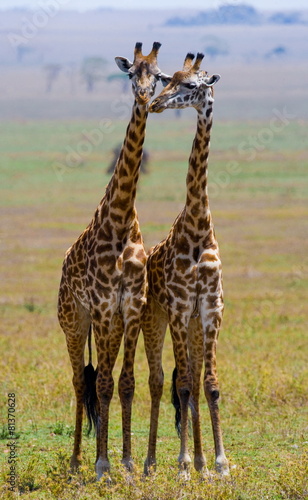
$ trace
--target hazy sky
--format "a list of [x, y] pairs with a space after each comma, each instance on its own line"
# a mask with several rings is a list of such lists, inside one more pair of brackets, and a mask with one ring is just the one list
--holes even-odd
[[0, 5], [0, 9], [16, 7], [29, 7], [36, 10], [42, 5], [50, 3], [54, 3], [69, 9], [85, 10], [90, 8], [109, 7], [113, 5], [117, 8], [152, 8], [156, 9], [171, 8], [187, 8], [198, 9], [215, 8], [225, 4], [233, 5], [246, 3], [252, 5], [257, 8], [264, 9], [271, 9], [275, 10], [288, 9], [292, 10], [297, 9], [308, 9], [307, 0], [224, 0], [158, 0], [145, 2], [140, 0], [61, 0], [1, 0]]

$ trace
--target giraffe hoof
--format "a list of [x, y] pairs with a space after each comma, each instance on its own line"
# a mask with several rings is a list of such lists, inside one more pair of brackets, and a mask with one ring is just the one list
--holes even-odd
[[190, 469], [191, 459], [188, 453], [186, 452], [180, 454], [178, 458], [178, 467], [179, 465], [178, 479], [182, 481], [186, 481], [190, 480]]
[[216, 460], [216, 472], [222, 476], [222, 477], [226, 477], [230, 475], [230, 473], [229, 466], [227, 461], [226, 459], [221, 461]]
[[106, 486], [111, 486], [112, 484], [112, 480], [110, 475], [109, 472], [102, 472], [104, 473], [100, 474], [97, 473], [96, 481], [98, 482], [102, 482], [106, 484]]
[[76, 474], [78, 471], [81, 464], [81, 460], [74, 456], [72, 456], [70, 462], [70, 473], [72, 474]]
[[134, 472], [134, 463], [132, 459], [130, 458], [128, 459], [122, 459], [121, 462], [122, 464], [125, 468], [127, 472]]
[[106, 479], [107, 484], [108, 482], [107, 478], [109, 477], [111, 483], [111, 480], [109, 475], [110, 469], [110, 465], [109, 461], [100, 459], [96, 462], [95, 470], [97, 475], [97, 480], [104, 479]]
[[198, 471], [199, 475], [199, 478], [201, 482], [205, 482], [205, 481], [209, 482], [210, 481], [212, 476], [207, 467], [204, 467], [204, 468]]
[[187, 470], [180, 470], [178, 473], [178, 480], [181, 482], [185, 482], [190, 481], [191, 478], [189, 470], [185, 469]]
[[214, 482], [216, 476], [215, 472], [210, 472], [206, 467], [205, 470], [200, 472], [200, 474], [199, 479], [201, 483], [208, 483], [210, 484]]
[[112, 480], [109, 474], [110, 473], [104, 473], [101, 478], [100, 480], [104, 482], [105, 482], [106, 486], [111, 486], [112, 484]]
[[203, 471], [207, 470], [206, 464], [206, 460], [205, 460], [204, 456], [196, 456], [194, 459], [194, 466], [195, 470], [202, 473]]
[[144, 474], [145, 476], [149, 476], [153, 475], [154, 472], [156, 472], [156, 462], [157, 461], [153, 460], [146, 459], [144, 463]]

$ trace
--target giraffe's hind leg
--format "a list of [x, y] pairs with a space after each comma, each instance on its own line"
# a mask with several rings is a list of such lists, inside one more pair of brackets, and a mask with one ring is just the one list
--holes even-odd
[[[118, 355], [124, 331], [123, 318], [121, 314], [115, 313], [111, 325], [111, 331], [109, 335], [109, 359], [110, 367], [111, 373], [114, 366]], [[100, 455], [100, 448], [99, 429], [97, 435], [96, 458], [96, 463], [98, 462]], [[108, 471], [108, 465], [107, 468]]]
[[[110, 403], [113, 395], [114, 387], [109, 351], [109, 336], [111, 323], [109, 319], [105, 317], [105, 320], [93, 321], [93, 331], [97, 350], [98, 364], [98, 371], [96, 385], [97, 396], [99, 403], [99, 422], [97, 434], [97, 455], [95, 468], [98, 480], [105, 474], [108, 476], [110, 469], [110, 464], [108, 456], [108, 433], [109, 411]], [[92, 316], [98, 317], [97, 313]]]
[[142, 326], [145, 348], [150, 372], [149, 377], [149, 383], [151, 398], [151, 406], [150, 427], [147, 457], [144, 464], [144, 474], [149, 475], [151, 470], [155, 470], [156, 464], [156, 451], [157, 433], [159, 413], [160, 401], [162, 396], [164, 380], [164, 375], [162, 367], [162, 352], [167, 324], [167, 314], [163, 313], [152, 297], [149, 296], [145, 313], [143, 317]]
[[84, 350], [91, 322], [89, 313], [85, 309], [75, 298], [68, 287], [62, 284], [59, 292], [58, 313], [59, 322], [65, 334], [68, 351], [73, 371], [73, 382], [76, 398], [76, 411], [75, 426], [74, 445], [70, 463], [72, 472], [77, 470], [81, 460], [81, 447], [84, 393], [85, 389], [84, 370], [85, 365], [84, 360]]
[[189, 403], [192, 392], [192, 377], [189, 364], [188, 349], [188, 318], [180, 314], [175, 315], [169, 314], [169, 323], [170, 331], [173, 343], [173, 347], [176, 366], [176, 378], [174, 382], [176, 389], [180, 404], [180, 453], [178, 458], [179, 468], [179, 478], [186, 480], [190, 478], [190, 471], [189, 471], [191, 460], [188, 450], [188, 415]]
[[202, 326], [199, 318], [195, 319], [191, 319], [189, 324], [188, 333], [188, 344], [190, 368], [192, 376], [193, 382], [191, 397], [190, 401], [191, 407], [193, 433], [194, 445], [194, 466], [196, 470], [204, 474], [207, 474], [206, 461], [202, 448], [202, 439], [200, 419], [200, 409], [199, 404], [200, 390], [201, 374], [203, 363], [203, 337]]
[[123, 337], [124, 329], [123, 316], [119, 313], [115, 313], [112, 320], [110, 337], [109, 344], [109, 354], [110, 364], [111, 370], [113, 370], [119, 351], [121, 343]]

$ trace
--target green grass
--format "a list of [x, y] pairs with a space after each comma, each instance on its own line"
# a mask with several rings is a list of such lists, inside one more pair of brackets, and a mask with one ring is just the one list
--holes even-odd
[[[84, 460], [79, 474], [71, 477], [69, 473], [69, 459], [72, 449], [75, 402], [71, 380], [72, 375], [63, 334], [56, 319], [56, 302], [63, 255], [89, 221], [108, 181], [105, 171], [111, 157], [110, 150], [123, 139], [126, 123], [114, 123], [114, 130], [76, 166], [67, 168], [61, 179], [55, 173], [54, 162], [64, 162], [68, 146], [76, 151], [84, 130], [91, 131], [98, 125], [94, 122], [38, 122], [1, 124], [1, 254], [0, 269], [1, 287], [0, 304], [1, 326], [0, 347], [2, 355], [0, 363], [1, 411], [0, 418], [1, 480], [1, 498], [16, 498], [7, 490], [8, 458], [7, 393], [16, 393], [16, 419], [18, 438], [18, 488], [22, 499], [134, 499], [138, 500], [209, 499], [217, 500], [304, 499], [308, 495], [307, 422], [307, 355], [306, 318], [308, 262], [304, 242], [307, 232], [307, 181], [306, 124], [291, 121], [252, 161], [239, 153], [239, 145], [268, 127], [268, 123], [215, 123], [211, 145], [209, 176], [210, 201], [223, 262], [226, 307], [218, 349], [217, 363], [222, 395], [220, 406], [226, 452], [231, 464], [231, 477], [223, 481], [214, 474], [213, 442], [208, 412], [204, 396], [202, 400], [202, 423], [205, 451], [212, 477], [204, 483], [192, 469], [192, 481], [183, 485], [177, 479], [177, 458], [180, 445], [173, 426], [174, 415], [170, 400], [170, 385], [173, 362], [171, 341], [167, 335], [164, 353], [165, 385], [159, 425], [157, 473], [145, 481], [142, 476], [142, 468], [146, 453], [149, 417], [148, 371], [141, 334], [136, 357], [136, 391], [133, 410], [132, 439], [136, 473], [129, 479], [121, 467], [121, 410], [116, 390], [110, 413], [110, 453], [113, 483], [94, 482], [95, 438], [83, 436]], [[137, 204], [143, 234], [148, 247], [164, 237], [185, 200], [185, 181], [187, 162], [195, 126], [194, 119], [169, 122], [150, 116], [146, 144], [151, 156], [148, 175], [141, 176]], [[121, 366], [121, 353], [113, 376], [118, 379]], [[228, 167], [229, 161], [237, 162], [235, 170]]]

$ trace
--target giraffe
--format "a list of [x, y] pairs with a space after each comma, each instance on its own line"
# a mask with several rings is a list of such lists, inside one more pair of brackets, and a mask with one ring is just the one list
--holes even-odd
[[[110, 470], [108, 455], [108, 430], [109, 408], [114, 389], [112, 373], [123, 335], [124, 339], [124, 357], [118, 387], [122, 410], [123, 453], [121, 462], [130, 472], [133, 468], [131, 453], [131, 411], [134, 392], [134, 361], [136, 345], [140, 328], [140, 320], [146, 301], [146, 257], [135, 205], [136, 187], [138, 179], [149, 103], [161, 74], [157, 64], [157, 56], [161, 44], [155, 41], [149, 56], [142, 55], [142, 44], [138, 42], [135, 46], [133, 63], [122, 57], [115, 58], [117, 64], [122, 71], [126, 72], [131, 80], [134, 99], [131, 118], [127, 128], [125, 139], [112, 177], [89, 225], [66, 253], [63, 265], [58, 300], [58, 318], [65, 335], [69, 355], [73, 371], [73, 382], [76, 398], [76, 413], [74, 446], [70, 464], [74, 472], [81, 462], [81, 439], [83, 412], [83, 404], [87, 407], [89, 417], [95, 425], [97, 438], [96, 473], [99, 480], [105, 473], [107, 478]], [[98, 364], [96, 372], [91, 363], [91, 329], [93, 330], [97, 353]], [[89, 342], [89, 365], [85, 367], [84, 353], [87, 337]]]
[[183, 70], [175, 73], [172, 78], [164, 76], [162, 82], [165, 87], [150, 106], [149, 111], [159, 113], [168, 108], [177, 109], [193, 107], [197, 110], [197, 129], [190, 156], [186, 182], [187, 190], [185, 206], [176, 219], [167, 237], [150, 251], [147, 263], [149, 290], [147, 304], [142, 322], [142, 327], [150, 373], [149, 380], [151, 399], [151, 413], [148, 451], [143, 470], [147, 476], [156, 465], [156, 446], [159, 406], [163, 387], [162, 352], [166, 328], [169, 323], [173, 346], [176, 367], [173, 376], [174, 399], [179, 401], [176, 416], [180, 438], [179, 475], [185, 479], [189, 479], [189, 465], [191, 461], [188, 451], [188, 405], [192, 410], [192, 420], [194, 443], [194, 467], [203, 475], [207, 474], [206, 461], [202, 449], [199, 404], [202, 365], [205, 364], [204, 389], [210, 413], [214, 439], [217, 471], [223, 475], [228, 475], [229, 469], [224, 450], [218, 406], [219, 390], [216, 369], [216, 347], [224, 306], [220, 256], [209, 206], [207, 187], [207, 174], [210, 134], [212, 123], [213, 85], [220, 79], [219, 75], [208, 76], [207, 72], [199, 70], [204, 54], [198, 53], [194, 62], [194, 54], [188, 53], [184, 62]]

